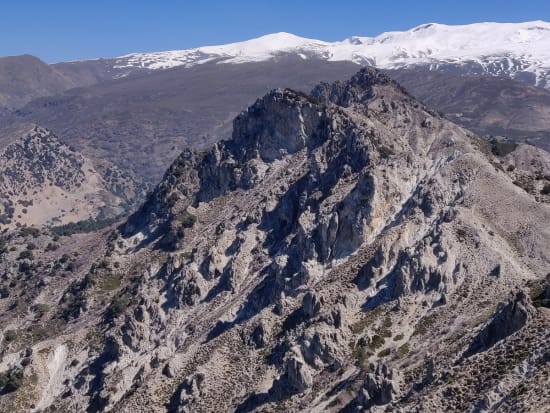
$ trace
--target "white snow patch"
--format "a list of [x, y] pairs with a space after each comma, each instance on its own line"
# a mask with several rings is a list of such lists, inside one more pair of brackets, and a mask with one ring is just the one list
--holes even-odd
[[359, 64], [367, 64], [386, 69], [397, 68], [414, 65], [426, 65], [434, 69], [443, 64], [479, 64], [487, 70], [494, 66], [506, 66], [508, 72], [514, 74], [521, 71], [526, 71], [535, 74], [539, 80], [550, 71], [550, 23], [542, 21], [533, 21], [522, 23], [481, 23], [453, 26], [433, 23], [421, 25], [410, 30], [401, 32], [387, 32], [375, 37], [366, 37], [354, 36], [342, 41], [328, 42], [296, 36], [288, 33], [276, 33], [245, 41], [223, 45], [202, 47], [191, 49], [152, 53], [135, 53], [118, 57], [116, 67], [121, 68], [140, 67], [150, 69], [161, 69], [179, 66], [189, 67], [215, 60], [221, 63], [243, 63], [269, 60], [282, 53], [293, 53], [304, 60], [313, 57], [330, 61], [349, 61]]

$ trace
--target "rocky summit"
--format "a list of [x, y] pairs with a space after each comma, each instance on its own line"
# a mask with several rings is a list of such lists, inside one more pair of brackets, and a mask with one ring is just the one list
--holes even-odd
[[[13, 412], [350, 412], [543, 412], [550, 408], [550, 154], [531, 146], [483, 140], [425, 107], [387, 76], [367, 67], [347, 81], [318, 85], [309, 95], [282, 88], [266, 94], [235, 119], [232, 137], [204, 152], [184, 151], [174, 162], [143, 206], [123, 224], [88, 242], [90, 256], [77, 258], [72, 272], [63, 264], [58, 274], [38, 275], [28, 311], [4, 312], [0, 369], [0, 411]], [[16, 308], [23, 292], [16, 293], [16, 277], [3, 276], [13, 289], [0, 300], [1, 308]], [[36, 260], [26, 256], [20, 260], [32, 268]], [[5, 275], [11, 259], [0, 262]], [[18, 253], [4, 249], [3, 256]]]

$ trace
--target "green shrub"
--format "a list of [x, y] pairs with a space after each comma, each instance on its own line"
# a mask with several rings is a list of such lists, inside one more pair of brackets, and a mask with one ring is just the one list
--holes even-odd
[[507, 155], [512, 152], [516, 149], [518, 145], [514, 142], [501, 142], [494, 140], [493, 140], [489, 143], [491, 143], [491, 151], [494, 155], [502, 157]]
[[87, 311], [87, 303], [86, 292], [95, 282], [91, 276], [88, 274], [79, 282], [75, 281], [69, 286], [63, 295], [61, 301], [65, 306], [61, 313], [61, 317], [66, 321], [78, 318], [82, 312]]
[[33, 250], [24, 250], [23, 252], [22, 250], [18, 257], [18, 260], [28, 259], [32, 261], [34, 259], [34, 255], [32, 251]]
[[20, 229], [20, 236], [22, 237], [33, 236], [31, 237], [36, 238], [40, 235], [40, 231], [36, 228], [24, 226]]
[[14, 330], [8, 330], [4, 332], [4, 337], [7, 342], [11, 342], [15, 340], [17, 337], [17, 332]]
[[369, 346], [372, 350], [376, 350], [384, 345], [385, 341], [386, 340], [382, 337], [378, 335], [374, 335], [371, 339], [369, 345]]
[[33, 309], [39, 318], [41, 318], [50, 311], [50, 307], [48, 304], [40, 303], [38, 304], [36, 304]]
[[195, 223], [196, 221], [196, 217], [192, 214], [187, 211], [188, 210], [185, 210], [181, 212], [176, 216], [176, 220], [179, 221], [184, 228], [188, 228], [192, 227]]
[[362, 368], [366, 368], [368, 364], [368, 361], [369, 357], [373, 355], [372, 351], [365, 347], [364, 344], [357, 344], [352, 350], [352, 356], [355, 360], [355, 365], [358, 367]]
[[52, 251], [56, 251], [59, 247], [59, 245], [55, 243], [50, 242], [46, 247], [45, 251], [48, 252]]
[[94, 232], [105, 228], [115, 223], [120, 217], [113, 217], [115, 218], [99, 219], [89, 219], [63, 225], [50, 228], [50, 230], [56, 237], [63, 236], [70, 236], [74, 234]]
[[109, 322], [113, 321], [117, 318], [123, 313], [130, 303], [130, 300], [124, 296], [115, 297], [107, 309], [105, 313], [105, 320]]
[[379, 148], [378, 146], [378, 151], [382, 159], [387, 159], [392, 155], [394, 154], [394, 151], [390, 148], [383, 145], [382, 144]]
[[550, 287], [544, 280], [532, 280], [527, 283], [527, 287], [529, 288], [529, 295], [531, 298], [535, 307], [541, 307], [550, 308], [550, 298], [547, 293], [547, 291]]
[[410, 347], [409, 343], [406, 343], [404, 344], [398, 348], [398, 353], [400, 356], [404, 356], [410, 352]]
[[105, 291], [110, 291], [115, 290], [120, 287], [122, 277], [118, 274], [109, 274], [100, 281], [99, 285], [100, 289], [104, 290]]
[[392, 335], [391, 329], [392, 323], [391, 319], [388, 315], [384, 320], [381, 327], [376, 331], [377, 334], [383, 337], [390, 338]]
[[336, 398], [330, 402], [327, 406], [328, 407], [334, 407], [341, 404], [343, 402], [338, 398]]
[[18, 368], [13, 368], [5, 372], [0, 373], [0, 394], [5, 394], [13, 392], [20, 388], [23, 383], [24, 376], [22, 370]]
[[390, 355], [391, 351], [391, 349], [387, 348], [383, 350], [378, 353], [378, 357], [386, 357]]

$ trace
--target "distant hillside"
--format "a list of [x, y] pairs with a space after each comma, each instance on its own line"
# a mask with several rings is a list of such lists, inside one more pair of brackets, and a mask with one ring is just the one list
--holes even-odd
[[111, 163], [151, 184], [157, 183], [168, 165], [184, 147], [203, 148], [230, 136], [233, 118], [261, 95], [276, 87], [290, 87], [307, 92], [321, 81], [331, 81], [348, 77], [357, 70], [357, 66], [349, 62], [314, 62], [291, 57], [275, 62], [264, 62], [235, 65], [219, 65], [212, 63], [190, 68], [179, 68], [142, 74], [104, 82], [89, 87], [73, 89], [52, 97], [37, 99], [23, 107], [5, 123], [31, 122], [47, 127], [94, 161], [107, 160]]
[[550, 90], [527, 85], [523, 82], [504, 78], [488, 76], [467, 76], [445, 72], [420, 69], [386, 70], [389, 75], [400, 83], [412, 94], [427, 105], [437, 110], [450, 120], [482, 135], [503, 135], [519, 141], [525, 141], [550, 151]]
[[106, 181], [95, 169], [91, 161], [61, 142], [46, 129], [34, 125], [9, 132], [0, 137], [0, 142], [4, 145], [0, 151], [0, 229], [12, 228], [21, 225], [41, 226], [46, 225], [54, 226], [96, 217], [100, 213], [106, 216], [112, 216], [123, 212], [125, 201], [122, 194], [117, 195], [112, 192], [113, 182]]

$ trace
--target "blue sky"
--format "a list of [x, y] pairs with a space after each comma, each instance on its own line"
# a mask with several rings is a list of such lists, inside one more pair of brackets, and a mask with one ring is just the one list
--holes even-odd
[[497, 0], [374, 0], [335, 0], [331, 1], [279, 0], [204, 0], [200, 1], [166, 0], [147, 1], [137, 0], [0, 0], [0, 56], [24, 54], [33, 54], [49, 62], [116, 56], [135, 51], [157, 51], [187, 48], [210, 44], [219, 44], [242, 40], [273, 32], [284, 31], [307, 37], [329, 40], [339, 40], [353, 35], [372, 36], [388, 30], [404, 30], [423, 23], [434, 22], [450, 24], [461, 24], [485, 21], [515, 22], [533, 20], [550, 20], [550, 0]]

